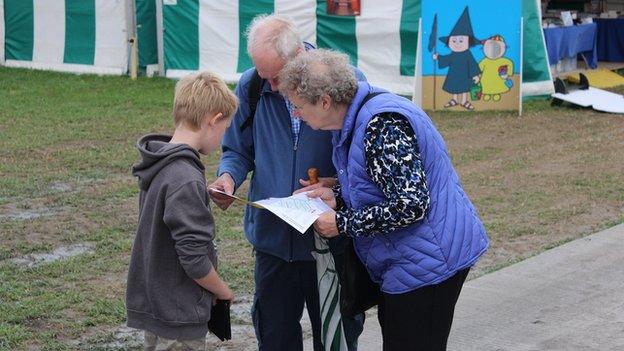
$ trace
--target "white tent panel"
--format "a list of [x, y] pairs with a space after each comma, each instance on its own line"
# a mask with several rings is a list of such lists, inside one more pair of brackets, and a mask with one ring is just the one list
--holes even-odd
[[5, 32], [4, 13], [4, 4], [3, 0], [0, 0], [0, 64], [4, 64], [5, 52]]
[[65, 39], [65, 1], [33, 0], [33, 52], [32, 61], [37, 62], [53, 64], [62, 64], [64, 59]]
[[[199, 66], [200, 70], [208, 70], [222, 74], [222, 72], [236, 72], [237, 68], [239, 45], [239, 40], [238, 1], [223, 1], [201, 0], [199, 4]], [[167, 71], [167, 77], [174, 73]]]
[[316, 29], [317, 25], [316, 14], [316, 0], [301, 0], [297, 1], [287, 0], [275, 0], [274, 5], [275, 13], [283, 14], [291, 18], [295, 23], [298, 31], [302, 38], [306, 41], [316, 45]]
[[9, 60], [5, 60], [5, 66], [10, 67], [25, 68], [43, 70], [48, 70], [71, 73], [84, 74], [120, 75], [126, 74], [124, 73], [128, 70], [116, 67], [98, 67], [89, 65], [77, 64], [71, 64], [40, 62]]
[[[198, 71], [191, 70], [169, 69], [166, 72], [166, 78], [179, 79], [189, 74], [195, 73]], [[238, 82], [242, 74], [240, 73], [216, 72], [226, 83], [230, 83], [234, 84]]]
[[126, 6], [121, 4], [122, 0], [95, 0], [96, 22], [94, 66], [99, 67], [118, 67], [125, 71], [128, 66], [128, 32], [126, 24]]
[[383, 87], [391, 91], [407, 95], [412, 93], [414, 81], [413, 77], [401, 76], [400, 72], [401, 56], [400, 26], [403, 0], [386, 0], [382, 1], [368, 0], [362, 0], [361, 4], [362, 12], [360, 16], [356, 17], [356, 27], [358, 67], [366, 76], [368, 81], [375, 85]]

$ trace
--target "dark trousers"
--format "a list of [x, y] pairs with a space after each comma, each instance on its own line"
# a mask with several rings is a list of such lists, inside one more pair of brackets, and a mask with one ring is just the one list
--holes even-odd
[[[252, 309], [252, 318], [260, 351], [292, 351], [303, 350], [303, 341], [300, 321], [303, 311], [304, 301], [311, 320], [315, 351], [322, 351], [319, 297], [317, 282], [316, 261], [302, 261], [288, 262], [272, 255], [256, 251], [255, 270], [255, 286], [254, 303]], [[364, 318], [363, 314], [352, 318], [343, 318], [343, 326], [349, 351], [357, 350], [357, 340], [363, 329]], [[342, 256], [335, 256], [336, 263], [342, 261]], [[337, 269], [342, 265], [337, 264]]]
[[384, 351], [393, 351], [397, 350], [406, 351], [431, 351], [446, 350], [447, 342], [451, 327], [455, 306], [470, 268], [457, 272], [454, 276], [438, 284], [424, 287], [402, 294], [389, 294], [383, 293], [382, 300], [378, 308], [378, 318], [381, 326]]

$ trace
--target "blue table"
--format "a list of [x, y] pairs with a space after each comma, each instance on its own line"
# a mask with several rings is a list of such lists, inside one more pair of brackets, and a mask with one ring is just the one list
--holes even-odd
[[602, 61], [617, 62], [624, 62], [624, 19], [594, 19], [597, 25], [597, 50], [598, 60]]
[[550, 65], [555, 65], [562, 59], [576, 57], [578, 53], [583, 56], [589, 67], [593, 69], [597, 68], [598, 57], [597, 54], [597, 23], [586, 24], [566, 27], [545, 28], [544, 33], [548, 56]]

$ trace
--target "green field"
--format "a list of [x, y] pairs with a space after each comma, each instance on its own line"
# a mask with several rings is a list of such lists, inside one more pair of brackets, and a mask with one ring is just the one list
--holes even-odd
[[[130, 173], [131, 166], [139, 158], [134, 146], [138, 137], [149, 132], [167, 132], [171, 130], [171, 109], [174, 81], [162, 79], [84, 76], [4, 68], [0, 67], [0, 327], [0, 350], [74, 350], [78, 342], [94, 350], [112, 338], [112, 332], [125, 322], [124, 297], [125, 277], [137, 216], [137, 185]], [[434, 112], [432, 116], [446, 140], [467, 192], [483, 218], [492, 242], [491, 249], [474, 270], [473, 276], [502, 267], [562, 243], [624, 221], [624, 117], [573, 108], [551, 109], [548, 100], [525, 102], [523, 117], [511, 112], [466, 113]], [[226, 212], [215, 209], [222, 274], [239, 296], [253, 292], [253, 256], [242, 232], [242, 208], [236, 205]], [[50, 252], [57, 248], [85, 242], [94, 246], [92, 253], [29, 268], [18, 266], [9, 260], [30, 254]], [[205, 157], [208, 181], [213, 179], [219, 155]]]

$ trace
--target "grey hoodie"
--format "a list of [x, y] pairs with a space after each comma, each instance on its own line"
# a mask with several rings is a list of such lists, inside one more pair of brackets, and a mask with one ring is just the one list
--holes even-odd
[[165, 338], [185, 340], [204, 337], [207, 332], [207, 322], [210, 318], [212, 295], [194, 281], [207, 275], [218, 260], [213, 242], [215, 230], [213, 217], [210, 209], [203, 167], [197, 151], [184, 144], [169, 144], [170, 136], [150, 134], [139, 139], [137, 147], [143, 159], [133, 167], [133, 175], [138, 177], [140, 190], [138, 227], [133, 247], [129, 269], [126, 295], [127, 323], [129, 327], [147, 330]]

